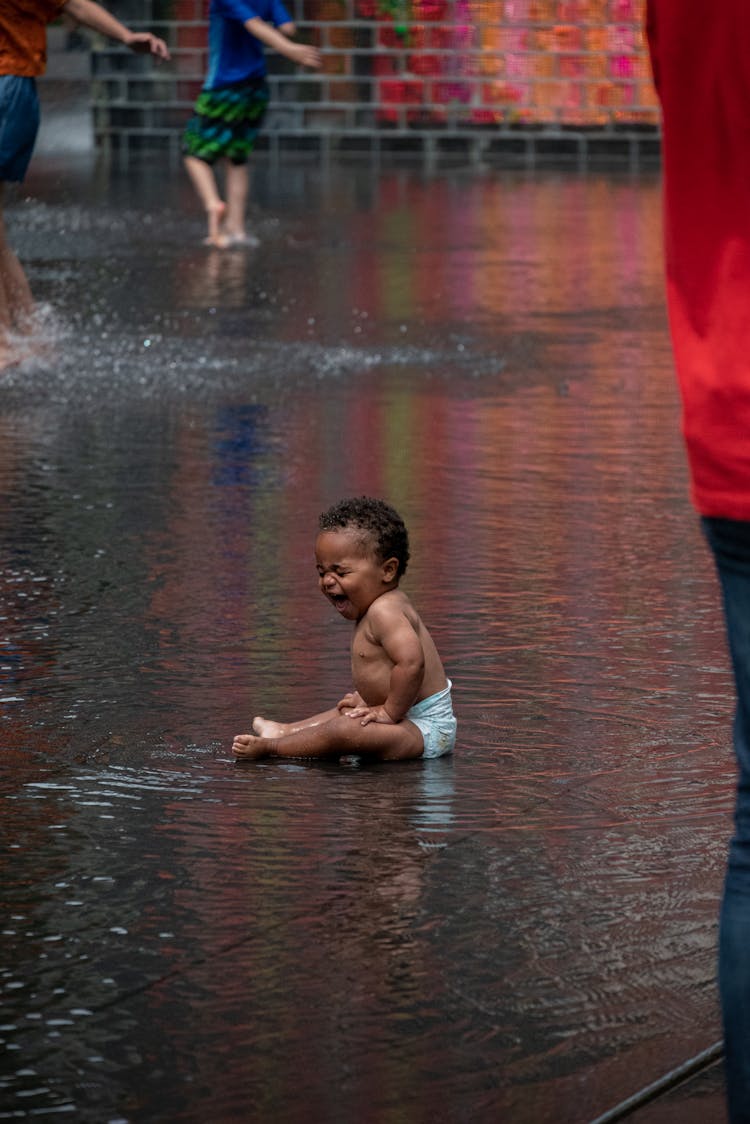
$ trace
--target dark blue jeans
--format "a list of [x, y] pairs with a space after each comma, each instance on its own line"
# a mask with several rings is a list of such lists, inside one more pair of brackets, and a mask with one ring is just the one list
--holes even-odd
[[724, 1029], [728, 1106], [731, 1124], [750, 1124], [750, 522], [711, 518], [703, 518], [703, 529], [713, 552], [722, 589], [728, 639], [735, 679], [737, 698], [734, 727], [734, 743], [738, 772], [734, 836], [730, 844], [719, 929], [719, 983]]

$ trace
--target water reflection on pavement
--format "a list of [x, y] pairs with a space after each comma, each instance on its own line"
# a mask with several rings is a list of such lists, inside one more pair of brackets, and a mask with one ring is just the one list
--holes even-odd
[[[455, 1121], [571, 1124], [593, 1118], [720, 1037], [714, 990], [715, 915], [732, 803], [731, 693], [713, 573], [690, 508], [662, 296], [658, 181], [609, 175], [420, 173], [404, 170], [260, 170], [254, 193], [258, 251], [206, 251], [187, 186], [160, 167], [118, 174], [39, 162], [9, 225], [40, 302], [43, 349], [0, 379], [0, 670], [4, 929], [2, 1034], [7, 1057], [0, 1120], [67, 1113], [79, 1121]], [[317, 592], [311, 549], [318, 513], [338, 497], [365, 492], [389, 498], [410, 525], [413, 558], [405, 586], [434, 634], [455, 687], [460, 742], [453, 760], [385, 766], [232, 763], [228, 745], [256, 712], [290, 718], [334, 702], [348, 685], [347, 631]], [[644, 1111], [643, 1122], [722, 1120], [719, 1080]]]

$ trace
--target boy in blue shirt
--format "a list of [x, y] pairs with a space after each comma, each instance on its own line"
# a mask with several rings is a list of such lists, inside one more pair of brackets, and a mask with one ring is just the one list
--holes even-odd
[[[320, 67], [320, 53], [316, 48], [290, 41], [296, 30], [281, 0], [211, 0], [209, 16], [209, 70], [183, 137], [184, 164], [206, 212], [208, 221], [206, 244], [221, 248], [240, 245], [255, 245], [258, 241], [245, 232], [245, 212], [249, 186], [247, 163], [269, 101], [264, 46], [271, 47], [294, 62], [312, 68]], [[213, 165], [220, 159], [226, 164], [226, 203], [220, 196]]]

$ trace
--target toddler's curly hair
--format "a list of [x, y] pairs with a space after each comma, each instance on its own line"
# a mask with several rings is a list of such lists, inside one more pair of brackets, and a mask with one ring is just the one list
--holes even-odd
[[397, 578], [405, 573], [410, 555], [407, 529], [401, 517], [389, 504], [376, 498], [362, 496], [339, 501], [319, 516], [319, 531], [329, 531], [347, 528], [355, 528], [361, 531], [374, 542], [380, 563], [389, 558], [396, 558], [399, 563]]

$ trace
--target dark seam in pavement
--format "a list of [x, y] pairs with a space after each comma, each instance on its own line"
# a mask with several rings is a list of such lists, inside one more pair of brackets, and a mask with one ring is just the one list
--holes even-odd
[[689, 1077], [707, 1068], [722, 1056], [724, 1047], [723, 1041], [719, 1040], [707, 1049], [684, 1062], [635, 1094], [590, 1122], [590, 1124], [610, 1124], [623, 1118], [681, 1083]]

